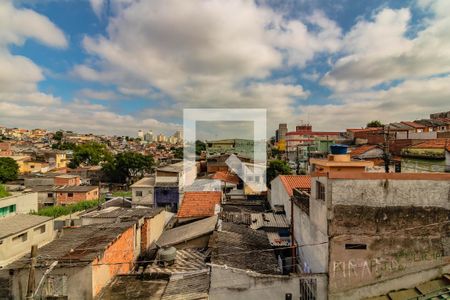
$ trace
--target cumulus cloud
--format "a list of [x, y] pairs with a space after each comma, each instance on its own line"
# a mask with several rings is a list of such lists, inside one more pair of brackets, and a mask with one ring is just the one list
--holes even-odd
[[410, 9], [406, 8], [396, 10], [388, 8], [381, 10], [370, 20], [360, 20], [345, 36], [343, 42], [344, 55], [337, 59], [332, 68], [322, 79], [323, 84], [338, 92], [367, 89], [383, 83], [388, 83], [394, 80], [403, 80], [415, 78], [425, 78], [431, 76], [450, 72], [450, 14], [442, 14], [442, 9], [448, 6], [448, 0], [435, 1], [421, 0], [421, 7], [431, 13], [431, 17], [423, 21], [424, 28], [412, 36], [408, 32], [411, 28], [411, 14]]

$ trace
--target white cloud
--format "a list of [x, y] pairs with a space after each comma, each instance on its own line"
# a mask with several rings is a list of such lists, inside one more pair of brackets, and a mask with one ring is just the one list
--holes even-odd
[[449, 1], [422, 1], [422, 7], [429, 9], [432, 15], [421, 24], [425, 27], [413, 37], [407, 34], [411, 26], [411, 11], [405, 8], [396, 10], [386, 8], [378, 12], [371, 21], [361, 20], [344, 36], [344, 55], [337, 60], [331, 71], [324, 76], [322, 83], [338, 92], [343, 92], [370, 88], [382, 83], [388, 83], [393, 80], [401, 80], [417, 78], [424, 78], [438, 74], [445, 74], [450, 72], [450, 15], [442, 13], [441, 9], [447, 6]]
[[106, 6], [106, 1], [104, 0], [90, 0], [90, 3], [93, 10], [96, 15], [100, 18], [102, 14], [105, 4]]
[[77, 93], [82, 97], [83, 97], [96, 100], [115, 100], [119, 98], [119, 95], [109, 90], [97, 90], [85, 88], [86, 89], [82, 89]]

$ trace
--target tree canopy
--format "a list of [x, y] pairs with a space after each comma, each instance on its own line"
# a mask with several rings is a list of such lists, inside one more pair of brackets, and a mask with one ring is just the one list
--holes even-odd
[[195, 145], [195, 151], [196, 155], [200, 155], [202, 151], [206, 151], [206, 144], [203, 142], [199, 140], [196, 140]]
[[9, 157], [0, 157], [0, 182], [5, 182], [17, 179], [19, 170], [19, 166], [15, 160]]
[[279, 175], [288, 175], [292, 173], [292, 171], [289, 165], [286, 161], [282, 160], [273, 160], [269, 162], [269, 165], [267, 169], [267, 182], [270, 184], [271, 181]]
[[91, 142], [85, 144], [77, 145], [74, 150], [73, 157], [69, 164], [69, 168], [75, 168], [82, 164], [85, 165], [98, 165], [105, 162], [110, 161], [112, 158], [111, 154], [108, 150], [105, 145], [95, 142]]
[[145, 174], [150, 172], [153, 165], [154, 165], [154, 161], [152, 156], [148, 156], [135, 152], [130, 151], [117, 154], [112, 160], [106, 163], [103, 167], [103, 169], [107, 175], [113, 182], [130, 184], [133, 179], [143, 177]]
[[61, 131], [56, 131], [53, 137], [53, 139], [57, 141], [61, 141], [63, 137], [63, 132]]
[[373, 120], [369, 122], [368, 122], [366, 126], [368, 128], [379, 127], [383, 127], [383, 125], [381, 121], [377, 120]]

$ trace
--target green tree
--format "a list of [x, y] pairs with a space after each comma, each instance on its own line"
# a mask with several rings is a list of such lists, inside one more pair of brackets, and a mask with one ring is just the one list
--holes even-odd
[[0, 182], [5, 182], [17, 179], [19, 170], [19, 166], [15, 160], [9, 157], [0, 157]]
[[0, 184], [0, 198], [6, 197], [11, 195], [10, 194], [5, 187], [5, 186]]
[[199, 140], [196, 140], [195, 145], [195, 151], [196, 155], [200, 155], [202, 151], [206, 151], [206, 144], [203, 142]]
[[382, 127], [383, 127], [383, 123], [382, 125], [381, 121], [377, 120], [373, 120], [369, 122], [368, 122], [366, 126], [367, 128]]
[[179, 159], [183, 159], [183, 155], [184, 155], [182, 146], [177, 148], [173, 147], [171, 150], [174, 155], [174, 158]]
[[119, 153], [110, 161], [103, 166], [103, 169], [113, 182], [117, 182], [130, 184], [133, 179], [140, 178], [151, 171], [154, 161], [152, 156], [148, 156], [135, 152], [128, 151], [128, 152]]
[[53, 139], [57, 141], [61, 141], [63, 137], [63, 132], [61, 131], [56, 131], [53, 137]]
[[292, 171], [290, 167], [286, 161], [282, 160], [273, 160], [269, 162], [269, 165], [267, 169], [267, 182], [270, 184], [271, 181], [279, 175], [288, 175], [292, 173]]
[[82, 144], [75, 147], [72, 160], [70, 161], [69, 166], [71, 168], [75, 168], [82, 164], [85, 165], [98, 165], [110, 161], [112, 158], [111, 153], [107, 150], [106, 145], [95, 142], [89, 142], [91, 143]]
[[52, 144], [52, 149], [63, 150], [74, 150], [76, 148], [76, 144], [71, 142], [57, 142], [59, 143]]

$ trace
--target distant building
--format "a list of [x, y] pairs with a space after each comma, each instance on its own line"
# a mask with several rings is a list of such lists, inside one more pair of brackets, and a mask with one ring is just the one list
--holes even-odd
[[286, 149], [286, 135], [288, 131], [288, 128], [286, 123], [282, 123], [278, 125], [280, 126], [276, 132], [276, 140], [278, 148], [281, 151], [285, 151]]
[[206, 151], [209, 157], [210, 156], [225, 154], [233, 154], [244, 157], [248, 158], [253, 159], [254, 155], [253, 153], [254, 149], [254, 141], [245, 139], [225, 139], [221, 140], [214, 140], [206, 141]]
[[141, 139], [142, 140], [144, 140], [144, 131], [142, 130], [138, 130], [137, 137]]
[[155, 141], [155, 138], [152, 131], [150, 131], [152, 130], [148, 131], [145, 135], [142, 140], [146, 141], [147, 142], [151, 143]]
[[154, 200], [154, 195], [155, 177], [144, 177], [130, 186], [132, 193], [132, 203], [138, 205], [153, 206], [155, 205]]
[[61, 205], [65, 205], [77, 203], [82, 201], [95, 200], [99, 198], [99, 191], [98, 186], [36, 186], [31, 188], [31, 190], [38, 193], [38, 204], [40, 208], [47, 206]]
[[434, 113], [430, 114], [430, 119], [436, 119], [449, 118], [450, 120], [450, 111], [446, 111], [448, 112], [444, 112]]

